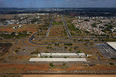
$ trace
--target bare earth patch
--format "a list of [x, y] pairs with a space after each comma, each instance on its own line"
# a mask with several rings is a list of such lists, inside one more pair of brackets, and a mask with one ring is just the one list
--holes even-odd
[[24, 75], [21, 77], [116, 77], [116, 75]]

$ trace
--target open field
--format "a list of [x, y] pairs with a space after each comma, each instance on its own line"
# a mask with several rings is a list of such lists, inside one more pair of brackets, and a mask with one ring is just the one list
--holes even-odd
[[12, 45], [11, 43], [0, 43], [0, 56], [2, 56], [9, 52], [9, 50]]
[[50, 32], [49, 36], [60, 37], [67, 36], [67, 35], [66, 31], [65, 26], [52, 26]]
[[4, 26], [0, 27], [0, 31], [4, 31], [13, 32], [25, 31], [29, 31], [36, 32], [36, 28], [38, 27], [38, 24], [23, 24], [22, 27], [15, 29], [13, 29], [14, 26], [18, 26], [20, 24], [10, 24], [12, 25]]
[[36, 34], [34, 37], [45, 37], [45, 36], [47, 32], [47, 30], [43, 30], [45, 31], [42, 31]]
[[66, 63], [66, 66], [64, 66], [60, 65], [62, 67], [58, 67], [59, 65], [54, 65], [54, 67], [50, 67], [49, 64], [50, 63], [46, 64], [0, 64], [0, 69], [1, 67], [0, 72], [1, 73], [27, 73], [27, 71], [34, 71], [32, 73], [39, 71], [46, 71], [44, 72], [51, 71], [68, 71], [66, 72], [71, 71], [75, 71], [73, 70], [80, 71], [96, 71], [94, 72], [103, 71], [116, 71], [116, 65], [103, 64], [99, 65], [101, 64], [96, 64], [92, 66], [87, 65], [85, 64], [86, 65], [76, 64], [71, 64], [67, 63], [69, 64]]
[[39, 70], [43, 71], [47, 71], [49, 66], [48, 64], [27, 64], [24, 70], [23, 71], [23, 72], [32, 71], [39, 71]]
[[30, 56], [9, 56], [8, 59], [11, 60], [27, 60], [27, 61], [32, 57]]
[[55, 36], [60, 37], [67, 36], [67, 33], [62, 19], [61, 15], [57, 15], [57, 13], [54, 18], [54, 20], [51, 27], [50, 31], [49, 36], [52, 36], [57, 37]]
[[10, 19], [14, 18], [15, 14], [7, 14], [3, 15], [0, 15], [0, 19]]
[[23, 77], [47, 77], [45, 76], [50, 77], [116, 77], [116, 75], [23, 75]]
[[0, 73], [4, 73], [2, 72], [6, 73], [10, 73], [8, 72], [13, 73], [21, 73], [23, 69], [25, 66], [25, 64], [0, 64]]
[[1, 74], [0, 77], [22, 77], [22, 75], [20, 74]]

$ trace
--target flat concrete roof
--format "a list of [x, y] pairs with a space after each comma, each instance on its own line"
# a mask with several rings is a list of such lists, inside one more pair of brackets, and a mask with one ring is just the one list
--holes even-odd
[[46, 62], [44, 61], [51, 62], [65, 62], [78, 61], [82, 61], [83, 62], [88, 61], [84, 58], [30, 58], [30, 60], [28, 60], [33, 62], [34, 61]]
[[[41, 56], [85, 56], [85, 54], [83, 53], [41, 53]], [[39, 57], [39, 54], [38, 55]]]
[[107, 42], [107, 44], [108, 44], [113, 48], [116, 50], [116, 42]]

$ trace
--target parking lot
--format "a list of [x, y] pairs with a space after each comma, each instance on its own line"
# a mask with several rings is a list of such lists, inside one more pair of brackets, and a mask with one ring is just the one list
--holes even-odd
[[110, 47], [106, 44], [96, 44], [96, 47], [103, 56], [107, 58], [116, 58], [116, 51]]

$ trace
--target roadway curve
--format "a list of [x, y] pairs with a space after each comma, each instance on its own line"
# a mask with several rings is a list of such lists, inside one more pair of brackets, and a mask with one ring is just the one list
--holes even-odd
[[28, 41], [33, 44], [36, 44], [31, 41], [34, 37], [35, 35], [36, 34], [40, 32], [44, 30], [42, 30], [40, 31], [38, 31], [33, 34], [29, 39]]
[[54, 18], [55, 14], [54, 13], [50, 26], [49, 25], [48, 30], [45, 37], [48, 37], [50, 31]]

